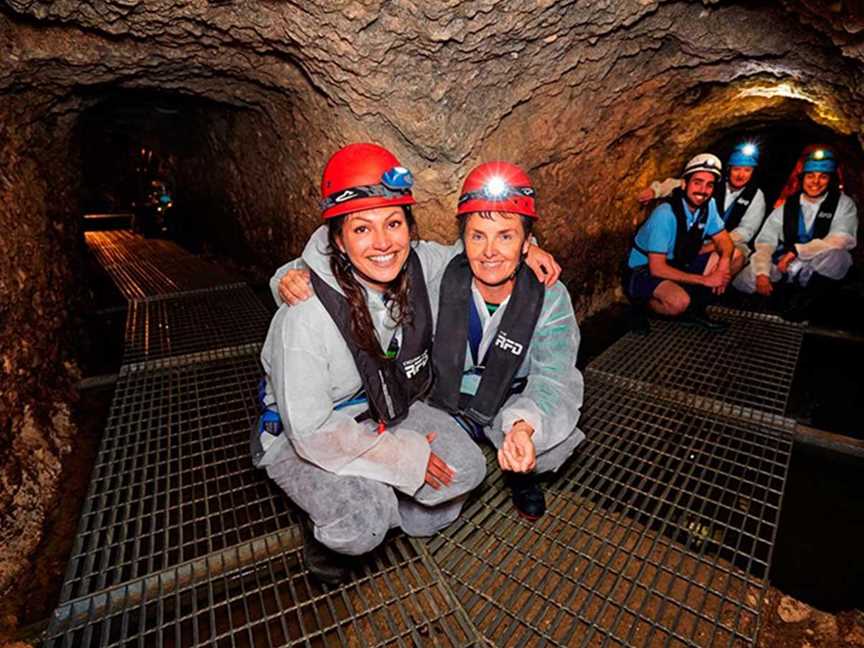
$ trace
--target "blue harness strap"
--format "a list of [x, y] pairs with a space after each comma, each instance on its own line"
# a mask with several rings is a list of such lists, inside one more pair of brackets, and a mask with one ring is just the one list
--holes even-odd
[[478, 312], [477, 311], [473, 295], [469, 302], [469, 316], [468, 339], [473, 361], [475, 366], [480, 366], [479, 353], [479, 347], [481, 343], [483, 335], [483, 326]]

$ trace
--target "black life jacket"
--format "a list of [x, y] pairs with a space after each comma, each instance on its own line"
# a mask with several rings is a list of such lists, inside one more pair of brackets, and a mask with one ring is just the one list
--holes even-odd
[[424, 397], [432, 383], [432, 376], [429, 355], [432, 344], [432, 314], [422, 268], [416, 253], [411, 250], [405, 271], [409, 273], [410, 297], [414, 315], [411, 323], [402, 326], [402, 339], [398, 354], [393, 360], [368, 353], [359, 347], [351, 332], [351, 312], [347, 299], [312, 271], [311, 281], [317, 296], [341, 332], [350, 350], [361, 378], [369, 406], [369, 414], [376, 420], [392, 426], [404, 419], [412, 403]]
[[[787, 199], [783, 207], [783, 243], [782, 248], [784, 252], [795, 251], [794, 245], [798, 243], [800, 208], [801, 210], [801, 191]], [[820, 206], [814, 222], [813, 239], [825, 238], [828, 234], [840, 199], [840, 191], [836, 189], [830, 189], [827, 196]]]
[[546, 287], [537, 280], [533, 272], [523, 264], [517, 272], [514, 288], [494, 339], [484, 359], [481, 379], [476, 395], [462, 397], [460, 390], [464, 369], [472, 295], [471, 284], [473, 276], [466, 255], [460, 254], [450, 262], [442, 279], [436, 337], [432, 354], [435, 382], [429, 402], [453, 414], [460, 414], [480, 425], [489, 425], [512, 391], [515, 375], [522, 364], [542, 308]]
[[[758, 188], [754, 182], [749, 182], [730, 207], [730, 212], [728, 218], [725, 218], [725, 229], [730, 232], [737, 228], [756, 194]], [[721, 217], [725, 216], [725, 212], [724, 208], [726, 191], [726, 181], [721, 181], [715, 190], [714, 197], [717, 207]]]
[[[688, 230], [686, 215], [684, 211], [684, 191], [677, 187], [671, 195], [661, 201], [670, 205], [676, 220], [676, 234], [674, 248], [674, 258], [668, 261], [669, 265], [681, 270], [685, 270], [691, 261], [697, 257], [705, 236], [705, 227], [708, 218], [710, 199], [700, 207], [693, 225]], [[649, 253], [636, 242], [641, 226], [634, 236], [632, 244], [634, 248], [647, 257]]]

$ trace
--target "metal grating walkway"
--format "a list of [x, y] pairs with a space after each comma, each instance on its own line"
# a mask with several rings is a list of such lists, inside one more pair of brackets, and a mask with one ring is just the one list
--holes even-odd
[[803, 335], [803, 327], [787, 323], [774, 316], [717, 308], [712, 314], [729, 324], [729, 330], [720, 336], [697, 328], [687, 328], [674, 321], [652, 320], [650, 335], [643, 337], [629, 333], [589, 365], [591, 371], [618, 376], [719, 401], [725, 404], [780, 416], [784, 414]]
[[582, 427], [588, 437], [583, 447], [547, 489], [548, 514], [532, 525], [514, 513], [495, 466], [484, 493], [468, 510], [464, 520], [430, 542], [433, 555], [480, 631], [495, 645], [623, 646], [670, 645], [729, 646], [754, 643], [792, 442], [785, 434], [736, 421], [713, 418], [683, 408], [677, 402], [646, 398], [611, 384], [590, 380]]
[[85, 231], [85, 241], [91, 252], [127, 300], [144, 300], [155, 297], [221, 286], [239, 282], [238, 278], [219, 267], [187, 252], [171, 241], [145, 238], [128, 230]]
[[184, 293], [180, 295], [130, 303], [126, 324], [124, 364], [146, 361], [165, 357], [199, 352], [215, 348], [227, 348], [247, 344], [259, 344], [263, 341], [271, 316], [246, 284], [231, 284], [226, 286]]
[[[765, 315], [727, 309], [714, 310], [732, 325], [725, 335], [714, 336], [657, 321], [648, 339], [626, 335], [592, 363], [586, 373], [586, 400], [580, 424], [588, 440], [547, 486], [548, 514], [532, 525], [515, 514], [491, 452], [489, 475], [454, 526], [426, 542], [395, 534], [367, 561], [359, 561], [352, 581], [337, 589], [317, 584], [302, 567], [300, 516], [277, 488], [248, 462], [248, 430], [256, 414], [257, 353], [268, 319], [249, 289], [235, 281], [192, 288], [204, 278], [186, 278], [190, 254], [123, 232], [87, 242], [130, 299], [124, 362], [58, 608], [46, 636], [45, 646], [534, 646], [739, 646], [755, 644], [791, 448], [790, 423], [783, 415], [802, 330]], [[164, 273], [141, 282], [127, 264], [161, 268]]]

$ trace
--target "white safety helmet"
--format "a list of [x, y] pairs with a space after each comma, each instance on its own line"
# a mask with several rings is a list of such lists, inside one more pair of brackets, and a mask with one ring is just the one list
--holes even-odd
[[722, 164], [720, 159], [715, 155], [708, 153], [702, 153], [692, 158], [687, 164], [684, 169], [683, 174], [685, 178], [694, 173], [702, 171], [712, 173], [719, 179], [722, 174]]

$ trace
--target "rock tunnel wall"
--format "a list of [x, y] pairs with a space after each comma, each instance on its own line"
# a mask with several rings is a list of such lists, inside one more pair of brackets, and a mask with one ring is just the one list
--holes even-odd
[[[77, 203], [81, 188], [78, 118], [110, 92], [155, 91], [199, 105], [186, 113], [197, 144], [179, 153], [176, 175], [198, 237], [263, 274], [296, 253], [317, 223], [318, 177], [327, 155], [349, 141], [373, 140], [392, 148], [418, 177], [419, 225], [424, 236], [444, 240], [455, 236], [454, 205], [462, 174], [476, 162], [500, 157], [521, 163], [535, 179], [541, 208], [538, 236], [560, 258], [579, 313], [584, 316], [614, 299], [619, 263], [634, 224], [644, 216], [632, 200], [635, 189], [653, 178], [676, 174], [686, 157], [742, 124], [806, 120], [843, 135], [861, 135], [864, 22], [851, 3], [753, 3], [626, 0], [616, 2], [491, 0], [420, 3], [373, 0], [293, 2], [53, 2], [10, 0], [0, 6], [0, 215], [5, 250], [0, 259], [0, 333], [3, 350], [0, 437], [3, 529], [37, 529], [52, 498], [69, 426], [51, 420], [53, 402], [68, 402], [68, 342], [74, 329], [76, 272], [81, 252]], [[39, 537], [29, 531], [0, 554], [0, 591], [8, 585]]]

